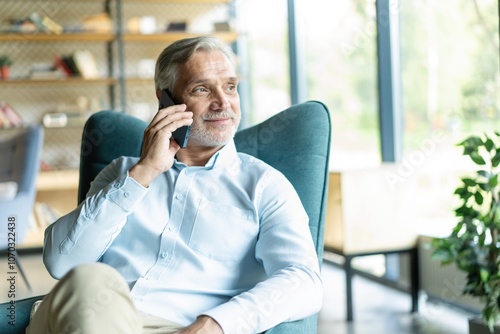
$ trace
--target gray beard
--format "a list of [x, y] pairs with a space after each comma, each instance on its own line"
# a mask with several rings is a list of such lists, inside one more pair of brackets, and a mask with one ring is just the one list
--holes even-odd
[[[217, 147], [226, 145], [230, 140], [232, 140], [237, 130], [239, 124], [239, 120], [236, 115], [232, 112], [218, 112], [212, 114], [206, 115], [201, 122], [201, 124], [197, 122], [192, 124], [189, 139], [192, 145], [196, 146], [209, 147]], [[211, 126], [213, 130], [215, 129], [216, 131], [212, 131], [202, 126], [204, 120], [206, 120], [218, 117], [231, 117], [234, 123], [231, 125], [227, 125]], [[232, 126], [232, 130], [230, 135], [225, 134], [228, 126]], [[224, 137], [220, 136], [223, 131], [224, 133]]]
[[[221, 137], [220, 132], [212, 132], [206, 129], [195, 127], [197, 126], [193, 125], [190, 132], [189, 139], [193, 144], [197, 146], [212, 147], [224, 146], [231, 140], [232, 140], [236, 132], [236, 127], [233, 127], [231, 135], [224, 135], [224, 137]], [[221, 129], [219, 130], [224, 130], [228, 125], [223, 125], [217, 128]]]

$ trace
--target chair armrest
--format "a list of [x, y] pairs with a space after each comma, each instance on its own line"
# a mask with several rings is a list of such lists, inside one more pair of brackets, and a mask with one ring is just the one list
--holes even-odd
[[289, 322], [282, 323], [275, 327], [267, 331], [266, 330], [266, 334], [291, 334], [289, 333], [298, 334], [304, 334], [317, 333], [317, 315], [314, 315], [307, 318], [300, 320]]
[[43, 299], [44, 296], [38, 296], [29, 298], [15, 301], [15, 304], [11, 304], [10, 302], [7, 302], [0, 304], [0, 319], [3, 319], [0, 322], [0, 333], [7, 334], [24, 334], [26, 328], [29, 324], [29, 319], [32, 306], [35, 301]]

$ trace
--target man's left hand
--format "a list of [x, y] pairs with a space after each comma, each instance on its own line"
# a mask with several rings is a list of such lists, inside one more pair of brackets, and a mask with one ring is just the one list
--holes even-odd
[[199, 316], [194, 323], [172, 334], [224, 334], [222, 329], [218, 323], [212, 318], [208, 316]]

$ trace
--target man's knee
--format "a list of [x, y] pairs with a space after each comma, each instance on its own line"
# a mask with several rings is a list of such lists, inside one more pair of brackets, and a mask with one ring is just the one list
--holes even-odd
[[79, 289], [101, 290], [103, 288], [108, 288], [124, 290], [123, 289], [128, 290], [128, 286], [120, 274], [115, 269], [108, 265], [100, 263], [89, 263], [80, 265], [71, 270], [63, 279], [66, 283]]
[[116, 300], [117, 295], [128, 296], [129, 292], [129, 288], [122, 276], [113, 268], [107, 265], [100, 263], [91, 263], [77, 266], [65, 275], [59, 284], [57, 295], [64, 300], [69, 298], [83, 301], [87, 301], [98, 306], [104, 306], [109, 304]]

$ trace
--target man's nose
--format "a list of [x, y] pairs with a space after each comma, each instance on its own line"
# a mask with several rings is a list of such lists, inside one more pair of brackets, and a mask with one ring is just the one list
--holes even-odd
[[211, 109], [216, 111], [219, 110], [224, 111], [222, 110], [227, 110], [230, 106], [229, 100], [228, 99], [225, 93], [221, 90], [217, 90], [215, 95], [214, 93], [213, 101], [211, 103]]

